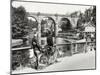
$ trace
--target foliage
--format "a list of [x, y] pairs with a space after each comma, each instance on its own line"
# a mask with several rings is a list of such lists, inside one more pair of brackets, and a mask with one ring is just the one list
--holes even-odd
[[83, 17], [83, 13], [80, 13], [79, 18], [77, 22], [77, 29], [82, 30], [80, 31], [84, 30], [84, 25], [83, 25], [85, 22], [85, 17]]
[[92, 15], [93, 19], [92, 20], [95, 26], [96, 24], [96, 6], [94, 6], [93, 9]]
[[[17, 8], [12, 7], [12, 13], [11, 17], [12, 15], [11, 19], [12, 23], [11, 22], [12, 26], [12, 38], [15, 39], [21, 38], [28, 34], [32, 29], [36, 23], [28, 20], [26, 13], [26, 11], [24, 7], [21, 6]], [[33, 26], [32, 27], [32, 25], [33, 25]]]
[[38, 28], [38, 22], [36, 21], [28, 20], [28, 24], [30, 28]]
[[87, 9], [85, 12], [84, 17], [85, 15], [85, 22], [89, 22], [91, 19], [91, 9]]
[[65, 32], [73, 28], [72, 27], [72, 26], [69, 19], [65, 18], [62, 18], [61, 21], [61, 25], [60, 26], [62, 30], [62, 32]]
[[91, 8], [87, 9], [86, 9], [84, 13], [80, 13], [79, 18], [77, 22], [77, 29], [82, 30], [84, 30], [84, 23], [91, 22], [95, 25], [96, 25], [96, 7], [94, 5], [92, 10]]
[[19, 68], [21, 64], [24, 68], [29, 62], [29, 51], [27, 50], [21, 50], [19, 51], [13, 51], [12, 54], [12, 69], [15, 70], [18, 66]]
[[50, 30], [52, 34], [52, 36], [55, 36], [55, 29], [54, 31], [55, 26], [55, 22], [51, 17], [47, 17], [47, 18], [42, 19], [41, 24], [41, 36], [44, 37], [48, 36], [48, 30]]
[[[23, 43], [24, 41], [24, 36], [28, 35], [32, 30], [32, 28], [37, 27], [37, 22], [33, 22], [33, 21], [28, 19], [27, 16], [26, 11], [24, 7], [21, 6], [17, 8], [12, 7], [11, 16], [11, 25], [12, 29], [11, 27], [12, 31], [12, 39], [16, 39], [23, 38]], [[20, 65], [25, 66], [28, 64], [29, 60], [29, 50], [21, 50], [19, 51], [13, 51], [12, 54], [12, 68], [13, 70], [17, 68], [15, 67], [19, 67]]]

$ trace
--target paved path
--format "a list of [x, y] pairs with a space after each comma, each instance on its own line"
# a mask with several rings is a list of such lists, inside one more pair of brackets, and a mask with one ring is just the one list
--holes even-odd
[[67, 56], [63, 58], [59, 58], [58, 61], [60, 61], [49, 66], [44, 68], [45, 69], [39, 70], [37, 72], [37, 70], [30, 68], [27, 67], [20, 70], [13, 71], [14, 75], [16, 73], [25, 73], [40, 72], [55, 71], [70, 70], [86, 69], [94, 69], [95, 67], [95, 52], [93, 51], [91, 52], [78, 54], [72, 55], [74, 56], [68, 56], [70, 57]]

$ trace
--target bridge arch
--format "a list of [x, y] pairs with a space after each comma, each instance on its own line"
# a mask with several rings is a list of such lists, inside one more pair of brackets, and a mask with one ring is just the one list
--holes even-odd
[[31, 23], [31, 27], [33, 28], [37, 28], [38, 30], [38, 24], [39, 24], [37, 19], [33, 16], [27, 16], [29, 23]]
[[72, 26], [70, 18], [66, 17], [60, 17], [58, 21], [57, 28], [57, 33], [62, 32], [64, 32], [72, 29]]
[[37, 21], [37, 19], [33, 16], [27, 16], [27, 18], [32, 20]]
[[52, 17], [44, 16], [41, 21], [41, 34], [42, 36], [46, 36], [47, 31], [49, 30], [52, 34], [54, 37], [55, 33], [55, 25], [56, 25], [55, 21]]
[[65, 18], [61, 18], [60, 22], [62, 26], [63, 24], [65, 28], [69, 30], [70, 29], [72, 28], [71, 21], [69, 19], [64, 17]]

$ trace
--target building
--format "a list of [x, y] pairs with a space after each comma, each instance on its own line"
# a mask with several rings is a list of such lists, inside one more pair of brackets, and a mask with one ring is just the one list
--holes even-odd
[[57, 35], [59, 35], [56, 42], [57, 46], [57, 48], [61, 53], [63, 55], [69, 55], [67, 56], [72, 55], [78, 53], [80, 53], [85, 52], [86, 48], [86, 39], [82, 38], [84, 39], [79, 39], [79, 37], [78, 37], [76, 32], [73, 30], [74, 31], [70, 31], [66, 33], [61, 33]]
[[91, 50], [94, 49], [95, 51], [96, 47], [96, 31], [94, 23], [93, 25], [92, 22], [89, 22], [85, 24], [84, 35], [86, 39], [87, 47], [88, 48], [90, 48], [87, 50]]

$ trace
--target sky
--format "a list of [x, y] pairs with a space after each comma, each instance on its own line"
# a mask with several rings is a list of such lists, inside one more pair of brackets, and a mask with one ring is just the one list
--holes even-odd
[[69, 14], [76, 11], [81, 11], [82, 13], [87, 9], [91, 7], [92, 6], [87, 6], [73, 5], [69, 5], [65, 4], [67, 5], [63, 4], [58, 4], [44, 3], [30, 2], [25, 2], [17, 1], [13, 1], [12, 4], [12, 6], [18, 8], [16, 7], [23, 6], [26, 10], [28, 12], [32, 12], [37, 13], [38, 12], [43, 13], [56, 14]]

